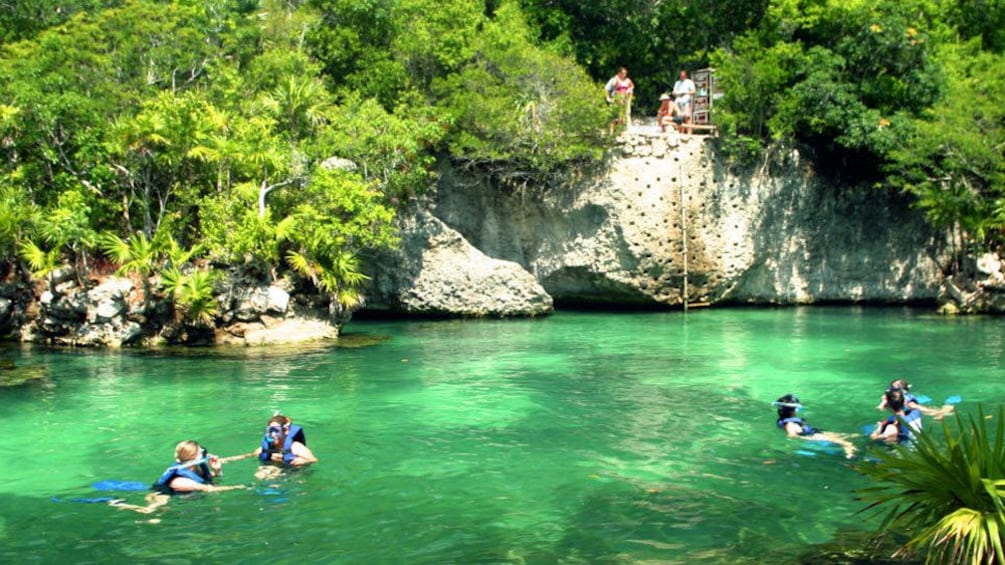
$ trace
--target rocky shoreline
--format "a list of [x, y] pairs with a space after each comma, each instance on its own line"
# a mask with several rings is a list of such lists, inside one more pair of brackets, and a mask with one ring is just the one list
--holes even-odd
[[[144, 286], [138, 278], [92, 273], [82, 283], [68, 267], [54, 272], [50, 280], [32, 287], [14, 284], [0, 285], [0, 329], [5, 337], [16, 341], [64, 346], [105, 347], [173, 345], [265, 345], [306, 342], [336, 339], [345, 320], [329, 315], [327, 301], [317, 295], [297, 290], [294, 284], [287, 280], [272, 284], [241, 278], [231, 273], [218, 282], [216, 300], [218, 308], [212, 325], [185, 322], [176, 316], [171, 299], [160, 294], [144, 297]], [[158, 286], [155, 280], [150, 288]]]

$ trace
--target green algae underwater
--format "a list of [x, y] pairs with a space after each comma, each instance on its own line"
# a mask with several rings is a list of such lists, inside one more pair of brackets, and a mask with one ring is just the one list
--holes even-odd
[[[0, 389], [0, 421], [13, 451], [6, 480], [0, 483], [0, 562], [85, 563], [794, 563], [823, 544], [862, 539], [876, 524], [862, 513], [855, 491], [869, 484], [841, 455], [786, 439], [776, 426], [773, 399], [792, 391], [806, 404], [801, 416], [825, 430], [854, 433], [883, 416], [875, 407], [889, 380], [904, 376], [934, 402], [960, 395], [959, 412], [997, 409], [1005, 395], [1005, 334], [1001, 318], [943, 318], [907, 308], [804, 307], [649, 313], [565, 313], [528, 320], [353, 321], [339, 346], [179, 351], [71, 351], [7, 346], [0, 356], [48, 376]], [[92, 485], [108, 480], [152, 483], [171, 462], [175, 443], [191, 437], [223, 456], [249, 452], [259, 444], [266, 420], [278, 409], [303, 426], [319, 464], [270, 482], [255, 481], [256, 460], [226, 464], [223, 483], [248, 485], [244, 490], [180, 497], [149, 516], [91, 501], [114, 495], [139, 504], [145, 493], [97, 491]]]

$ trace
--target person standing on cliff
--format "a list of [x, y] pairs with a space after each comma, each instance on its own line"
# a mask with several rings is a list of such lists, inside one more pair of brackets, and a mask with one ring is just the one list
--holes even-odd
[[[674, 85], [672, 92], [677, 107], [686, 124], [691, 123], [692, 107], [692, 100], [696, 92], [696, 87], [694, 82], [689, 78], [685, 70], [680, 70], [679, 79]], [[690, 133], [690, 129], [684, 129], [684, 133]]]
[[614, 103], [620, 106], [617, 116], [610, 126], [610, 130], [613, 135], [617, 126], [623, 124], [630, 128], [631, 126], [631, 105], [634, 89], [634, 82], [627, 76], [628, 72], [625, 67], [621, 67], [615, 76], [610, 79], [605, 86], [606, 99], [609, 104]]

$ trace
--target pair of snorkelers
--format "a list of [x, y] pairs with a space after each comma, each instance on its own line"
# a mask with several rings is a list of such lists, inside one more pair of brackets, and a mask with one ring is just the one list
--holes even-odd
[[936, 408], [926, 406], [920, 402], [918, 398], [910, 392], [911, 386], [905, 379], [896, 379], [891, 382], [889, 387], [882, 397], [877, 409], [889, 411], [893, 414], [886, 419], [878, 422], [870, 434], [870, 438], [890, 443], [904, 443], [914, 439], [914, 434], [922, 430], [922, 415], [929, 416], [937, 419], [941, 419], [954, 412], [954, 406], [948, 403]]
[[254, 476], [261, 480], [275, 478], [286, 468], [301, 467], [319, 461], [307, 445], [305, 434], [302, 428], [294, 424], [289, 417], [276, 413], [269, 420], [260, 446], [250, 453], [228, 457], [219, 457], [210, 453], [196, 441], [188, 440], [178, 443], [175, 449], [174, 463], [168, 467], [152, 487], [153, 491], [145, 499], [145, 505], [126, 504], [119, 500], [114, 500], [109, 503], [119, 508], [132, 510], [142, 513], [150, 513], [169, 502], [171, 496], [196, 492], [217, 492], [245, 488], [243, 484], [227, 486], [215, 484], [216, 479], [222, 476], [222, 465], [228, 462], [257, 457], [262, 464]]
[[[914, 439], [915, 433], [922, 430], [922, 414], [940, 419], [953, 413], [955, 407], [948, 403], [938, 408], [925, 406], [919, 402], [918, 398], [910, 393], [911, 386], [905, 379], [895, 379], [890, 384], [877, 408], [890, 411], [891, 415], [885, 419], [878, 421], [869, 433], [870, 439], [892, 444], [909, 442]], [[851, 435], [820, 431], [814, 428], [797, 416], [797, 411], [803, 407], [798, 398], [790, 393], [772, 403], [778, 408], [777, 426], [786, 432], [790, 438], [799, 438], [814, 441], [830, 442], [839, 445], [844, 451], [847, 457], [851, 458], [855, 452], [855, 448], [850, 441]]]

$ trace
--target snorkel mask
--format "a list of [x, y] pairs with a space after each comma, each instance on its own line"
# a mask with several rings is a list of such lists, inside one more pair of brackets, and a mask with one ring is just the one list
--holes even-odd
[[284, 430], [282, 425], [277, 424], [271, 424], [266, 427], [265, 434], [265, 442], [270, 446], [274, 446], [277, 442], [279, 437], [283, 435]]
[[911, 384], [904, 380], [900, 379], [894, 381], [891, 385], [887, 392], [896, 390], [900, 390], [904, 392], [909, 392], [911, 388]]
[[781, 417], [785, 413], [795, 413], [802, 409], [802, 405], [797, 396], [790, 394], [786, 394], [786, 395], [773, 402], [772, 405], [779, 409], [778, 412]]

